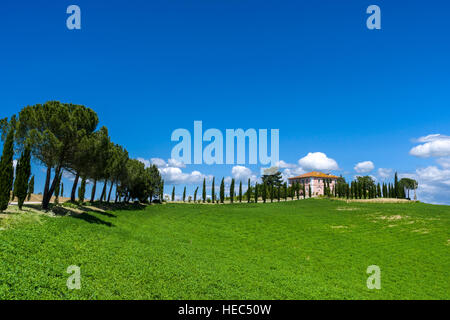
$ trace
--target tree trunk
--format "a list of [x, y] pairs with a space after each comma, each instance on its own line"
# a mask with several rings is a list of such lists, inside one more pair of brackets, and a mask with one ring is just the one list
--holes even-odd
[[[49, 165], [47, 168], [45, 184], [43, 194], [43, 201], [46, 198], [48, 193], [50, 181], [51, 175], [51, 168]], [[42, 207], [44, 204], [44, 202], [42, 202]]]
[[93, 203], [95, 199], [96, 189], [97, 183], [97, 179], [96, 181], [95, 179], [94, 184], [92, 189], [91, 198], [90, 202]]
[[[59, 165], [55, 170], [55, 175], [54, 177], [50, 188], [46, 194], [43, 198], [42, 207], [45, 210], [47, 210], [52, 196], [54, 192], [56, 185], [58, 182], [61, 171], [61, 167]], [[46, 184], [47, 186], [47, 182], [46, 180]]]
[[79, 177], [80, 177], [78, 173], [77, 173], [74, 181], [71, 193], [71, 202], [75, 202], [76, 198], [76, 191], [79, 179]]
[[108, 196], [107, 201], [109, 203], [111, 199], [111, 195], [114, 184], [113, 180], [111, 183], [111, 185]]
[[105, 180], [101, 195], [100, 200], [100, 202], [104, 202], [103, 201], [106, 196], [107, 182], [107, 181], [108, 180]]

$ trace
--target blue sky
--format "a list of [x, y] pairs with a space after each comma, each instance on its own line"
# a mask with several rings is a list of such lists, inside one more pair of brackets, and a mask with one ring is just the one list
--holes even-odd
[[[448, 15], [450, 4], [443, 1], [211, 1], [7, 1], [0, 4], [0, 66], [1, 118], [17, 113], [21, 107], [51, 100], [83, 104], [92, 108], [99, 114], [101, 124], [108, 127], [113, 141], [125, 146], [133, 158], [169, 160], [174, 143], [170, 141], [171, 132], [179, 127], [193, 130], [193, 120], [202, 120], [204, 128], [231, 129], [237, 128], [280, 129], [280, 159], [289, 164], [285, 175], [308, 171], [297, 162], [309, 153], [320, 152], [335, 160], [340, 169], [332, 172], [352, 179], [357, 173], [354, 168], [358, 162], [373, 161], [374, 169], [365, 173], [384, 181], [377, 169], [391, 169], [417, 178], [420, 184], [419, 199], [435, 203], [450, 203], [450, 150], [448, 137], [450, 124], [450, 51]], [[167, 179], [180, 185], [189, 184], [191, 190], [200, 176], [232, 177], [232, 165], [191, 165], [181, 168], [166, 165]], [[81, 8], [82, 30], [67, 30], [66, 25], [66, 7], [75, 3]], [[374, 3], [381, 8], [381, 30], [368, 30], [366, 8]], [[259, 175], [260, 166], [247, 166], [233, 170], [235, 175]], [[425, 146], [414, 156], [409, 153], [417, 145]], [[41, 169], [34, 166], [38, 181], [42, 181]]]

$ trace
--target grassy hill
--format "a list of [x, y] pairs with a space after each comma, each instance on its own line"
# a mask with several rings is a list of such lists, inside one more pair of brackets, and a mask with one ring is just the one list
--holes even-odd
[[[450, 207], [413, 203], [391, 204], [359, 203], [312, 199], [279, 203], [218, 205], [172, 204], [143, 207], [125, 207], [121, 210], [109, 211], [93, 208], [78, 208], [80, 214], [52, 217], [32, 212], [3, 216], [0, 220], [0, 299], [450, 299]], [[68, 290], [66, 268], [71, 265], [81, 266], [82, 290]], [[378, 265], [381, 269], [381, 290], [369, 290], [366, 285], [368, 265]]]

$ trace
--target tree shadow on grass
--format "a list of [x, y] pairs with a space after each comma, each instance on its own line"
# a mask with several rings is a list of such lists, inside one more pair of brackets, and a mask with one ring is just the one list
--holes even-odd
[[[115, 217], [117, 216], [109, 213], [90, 209], [92, 208], [80, 206], [76, 208], [66, 207], [52, 204], [50, 207], [50, 212], [57, 216], [67, 216], [75, 218], [84, 220], [89, 223], [93, 223], [98, 224], [105, 225], [109, 227], [115, 226], [111, 222], [105, 221], [90, 213], [94, 212], [102, 214], [109, 217]], [[37, 204], [27, 204], [26, 206], [36, 210], [42, 210], [41, 206]]]
[[146, 206], [148, 205], [137, 203], [113, 203], [101, 202], [95, 201], [97, 202], [89, 203], [89, 207], [98, 209], [102, 211], [132, 211], [145, 210]]
[[117, 216], [117, 215], [110, 213], [101, 209], [97, 209], [96, 207], [92, 206], [79, 206], [78, 208], [83, 211], [86, 212], [93, 212], [112, 218], [116, 218]]
[[85, 213], [79, 214], [72, 214], [70, 215], [71, 217], [84, 220], [89, 223], [93, 223], [98, 224], [105, 225], [109, 227], [113, 227], [114, 225], [111, 223], [103, 220], [97, 217], [86, 212]]

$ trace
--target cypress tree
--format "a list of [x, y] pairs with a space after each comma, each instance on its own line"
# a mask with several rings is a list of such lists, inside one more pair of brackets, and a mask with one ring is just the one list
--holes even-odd
[[173, 188], [171, 198], [172, 202], [176, 201], [175, 200], [175, 186], [173, 186]]
[[30, 201], [31, 200], [31, 196], [34, 192], [34, 175], [33, 175], [30, 180], [29, 182], [28, 189], [27, 201]]
[[235, 186], [235, 182], [234, 178], [233, 178], [230, 185], [230, 202], [232, 203], [234, 202]]
[[395, 172], [394, 184], [394, 188], [393, 193], [394, 198], [399, 198], [400, 196], [400, 191], [399, 187], [398, 178], [397, 172]]
[[223, 203], [224, 203], [225, 195], [225, 188], [224, 179], [223, 177], [221, 182], [220, 189], [220, 202]]
[[14, 151], [13, 149], [14, 145], [14, 130], [11, 128], [8, 133], [3, 147], [3, 151], [0, 162], [0, 213], [7, 209], [11, 195], [13, 185], [14, 175], [13, 159]]
[[183, 202], [185, 202], [186, 194], [186, 186], [184, 187], [183, 196]]
[[81, 184], [78, 190], [78, 194], [79, 202], [81, 205], [84, 201], [86, 189], [86, 178], [83, 177], [82, 180]]
[[263, 203], [266, 203], [267, 191], [267, 187], [265, 183], [263, 183], [262, 186], [262, 195]]
[[258, 183], [255, 183], [255, 193], [254, 191], [255, 195], [254, 194], [255, 198], [255, 203], [258, 203], [258, 195], [259, 197], [258, 192]]
[[14, 185], [14, 193], [16, 197], [17, 195], [19, 209], [21, 210], [28, 193], [28, 189], [29, 181], [31, 173], [31, 166], [30, 162], [31, 158], [31, 149], [29, 145], [27, 145], [22, 153], [20, 158], [17, 163], [16, 170], [16, 177]]
[[310, 199], [312, 196], [311, 183], [308, 187], [308, 195]]
[[302, 185], [303, 199], [306, 199], [306, 188], [304, 182]]
[[240, 181], [239, 190], [239, 201], [241, 204], [242, 200], [242, 181]]
[[213, 177], [212, 184], [212, 192], [211, 190], [212, 203], [215, 203], [215, 177]]
[[272, 203], [275, 195], [275, 191], [274, 187], [275, 189], [274, 185], [268, 185], [269, 190], [270, 194], [270, 199]]
[[277, 189], [277, 199], [279, 203], [281, 199], [281, 186], [278, 186]]
[[284, 195], [285, 201], [287, 201], [288, 195], [288, 189], [287, 182], [285, 182], [284, 185]]
[[197, 197], [198, 187], [197, 187], [194, 192], [194, 203], [196, 203]]
[[202, 202], [205, 203], [206, 199], [206, 180], [204, 177], [203, 183], [202, 198]]
[[250, 203], [251, 201], [251, 182], [249, 177], [248, 182], [247, 197], [247, 202]]

